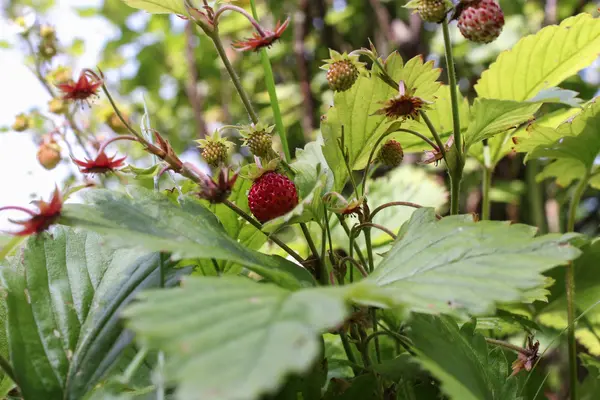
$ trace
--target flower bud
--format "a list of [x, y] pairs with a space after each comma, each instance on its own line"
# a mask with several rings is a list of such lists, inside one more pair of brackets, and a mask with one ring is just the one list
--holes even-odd
[[[128, 132], [128, 129], [115, 112], [110, 113], [104, 122], [116, 133], [120, 134], [124, 134]], [[127, 120], [128, 120], [127, 114], [126, 116], [124, 113], [123, 117]]]
[[49, 25], [42, 25], [40, 28], [40, 37], [46, 41], [54, 41], [56, 33], [54, 27], [53, 27]]
[[29, 116], [23, 113], [16, 116], [12, 128], [14, 131], [21, 132], [25, 131], [30, 128], [31, 124], [31, 120]]
[[56, 98], [49, 101], [48, 106], [50, 112], [58, 115], [66, 113], [68, 109], [66, 102], [59, 98]]
[[43, 41], [40, 45], [38, 49], [38, 51], [40, 55], [43, 59], [49, 60], [54, 57], [57, 53], [57, 50], [56, 45], [54, 41]]

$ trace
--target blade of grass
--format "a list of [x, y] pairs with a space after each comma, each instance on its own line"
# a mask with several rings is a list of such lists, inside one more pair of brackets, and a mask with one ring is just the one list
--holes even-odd
[[[278, 100], [273, 72], [269, 58], [266, 49], [262, 48], [260, 51], [261, 60], [265, 74], [265, 80], [270, 99], [272, 109], [275, 121], [276, 128], [280, 138], [283, 149], [286, 162], [291, 162], [291, 156], [281, 112]], [[258, 15], [256, 7], [255, 0], [250, 0], [253, 17], [258, 21]]]

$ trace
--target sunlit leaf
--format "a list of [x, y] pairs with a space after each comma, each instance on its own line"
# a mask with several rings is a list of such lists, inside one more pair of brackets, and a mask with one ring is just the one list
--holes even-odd
[[[324, 141], [323, 153], [335, 177], [335, 190], [339, 191], [349, 177], [338, 142], [342, 135], [342, 126], [344, 130], [345, 144], [349, 153], [349, 164], [354, 171], [365, 167], [372, 149], [376, 142], [386, 131], [390, 124], [394, 122], [381, 115], [375, 115], [386, 100], [398, 95], [398, 91], [384, 83], [377, 75], [377, 68], [373, 69], [370, 76], [361, 76], [350, 90], [335, 94], [334, 105], [323, 119], [321, 127]], [[440, 83], [436, 81], [441, 71], [433, 67], [433, 62], [424, 63], [422, 57], [416, 57], [410, 60], [405, 64], [398, 53], [394, 53], [386, 60], [386, 69], [395, 81], [404, 80], [407, 87], [415, 90], [414, 95], [429, 101], [433, 101], [435, 93], [439, 90]]]
[[137, 8], [146, 11], [150, 13], [160, 14], [165, 13], [172, 13], [182, 15], [187, 15], [187, 12], [184, 6], [184, 0], [123, 0], [126, 4], [134, 8]]
[[558, 26], [548, 26], [537, 33], [523, 38], [511, 49], [501, 54], [488, 70], [483, 73], [475, 88], [480, 97], [508, 100], [523, 101], [534, 98], [540, 91], [556, 86], [565, 79], [591, 64], [598, 56], [598, 50], [600, 46], [600, 19], [594, 18], [588, 14], [582, 14], [565, 20]]
[[541, 104], [491, 99], [477, 98], [471, 110], [471, 122], [467, 131], [464, 137], [465, 145], [467, 149], [472, 145], [515, 127], [531, 119], [536, 111], [540, 108]]

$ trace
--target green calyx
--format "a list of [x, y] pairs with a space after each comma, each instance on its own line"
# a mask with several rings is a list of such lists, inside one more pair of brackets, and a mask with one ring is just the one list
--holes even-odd
[[345, 53], [341, 54], [334, 50], [330, 50], [330, 59], [324, 61], [327, 63], [320, 68], [327, 71], [327, 80], [331, 89], [337, 92], [343, 92], [349, 90], [354, 84], [362, 73], [366, 71], [364, 64], [359, 61], [359, 55], [349, 54]]
[[259, 122], [258, 124], [246, 126], [239, 131], [243, 138], [243, 144], [248, 147], [250, 151], [254, 156], [268, 160], [277, 158], [277, 153], [272, 149], [273, 142], [272, 144], [273, 133], [275, 126], [268, 126]]
[[206, 139], [197, 140], [202, 156], [209, 165], [213, 167], [218, 167], [227, 163], [230, 149], [232, 148], [233, 144], [226, 139], [221, 137], [219, 132], [216, 130], [214, 134]]
[[447, 0], [412, 0], [405, 5], [405, 8], [413, 9], [424, 21], [432, 23], [441, 23], [447, 15], [448, 11], [452, 8], [452, 4]]

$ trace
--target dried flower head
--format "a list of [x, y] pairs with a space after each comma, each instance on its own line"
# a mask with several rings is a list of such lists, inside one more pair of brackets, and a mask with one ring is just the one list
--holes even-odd
[[323, 201], [328, 210], [334, 213], [339, 214], [346, 217], [351, 216], [358, 216], [360, 219], [363, 215], [363, 207], [365, 198], [362, 196], [357, 199], [355, 198], [349, 201], [348, 201], [340, 194], [336, 192], [329, 192], [323, 196]]
[[384, 102], [384, 107], [375, 112], [375, 115], [384, 115], [390, 119], [407, 119], [420, 120], [420, 111], [428, 108], [427, 105], [432, 103], [414, 95], [414, 90], [410, 89], [407, 89], [404, 81], [400, 81], [399, 86], [399, 94], [396, 96]]
[[63, 93], [62, 100], [71, 100], [77, 102], [86, 102], [89, 106], [89, 98], [95, 96], [97, 97], [97, 92], [103, 83], [102, 79], [90, 70], [84, 70], [81, 74], [77, 82], [71, 80], [65, 83], [60, 83], [56, 85]]
[[126, 157], [115, 159], [116, 155], [109, 158], [104, 151], [103, 149], [97, 156], [94, 160], [85, 159], [84, 161], [73, 159], [74, 162], [81, 167], [80, 172], [87, 174], [102, 174], [114, 171], [123, 166], [125, 161]]
[[241, 41], [236, 42], [232, 45], [239, 51], [257, 51], [262, 48], [271, 47], [274, 42], [280, 38], [290, 23], [290, 19], [289, 18], [284, 21], [283, 25], [280, 21], [278, 21], [274, 31], [264, 29], [262, 32], [255, 32], [251, 38]]
[[[426, 164], [437, 163], [443, 158], [443, 154], [439, 148], [435, 150], [425, 151], [425, 158], [421, 162], [421, 164]], [[451, 135], [448, 140], [444, 147], [445, 147], [445, 152], [448, 152], [454, 144], [454, 137], [455, 136]]]
[[57, 220], [61, 213], [63, 204], [61, 195], [57, 188], [56, 188], [49, 203], [42, 200], [34, 202], [38, 209], [38, 213], [25, 208], [16, 206], [11, 206], [1, 207], [0, 211], [11, 210], [21, 211], [30, 215], [30, 219], [21, 221], [9, 220], [12, 223], [23, 226], [22, 230], [17, 232], [11, 233], [17, 236], [25, 236], [33, 234], [38, 234], [46, 230]]
[[229, 197], [238, 178], [238, 173], [234, 173], [231, 176], [231, 171], [227, 168], [222, 168], [219, 173], [217, 182], [215, 182], [206, 175], [201, 176], [203, 183], [198, 194], [200, 198], [207, 200], [214, 204], [222, 203]]
[[518, 374], [521, 370], [525, 369], [527, 372], [531, 371], [539, 358], [538, 352], [540, 343], [537, 340], [534, 344], [532, 338], [528, 337], [527, 353], [519, 352], [518, 357], [512, 364], [512, 372], [511, 376]]

